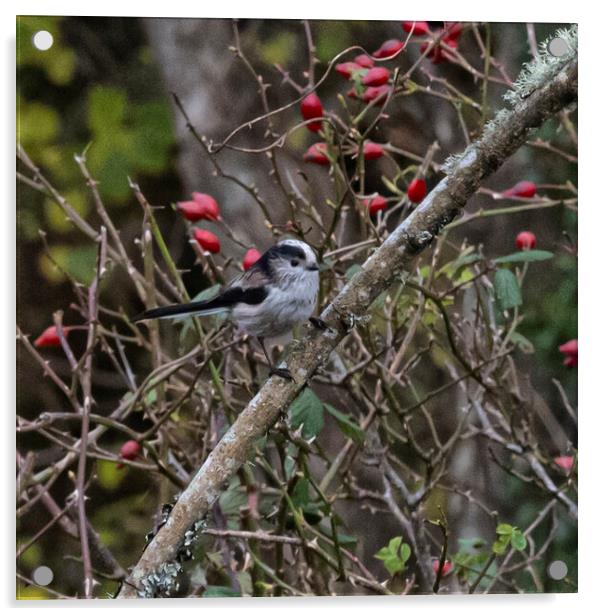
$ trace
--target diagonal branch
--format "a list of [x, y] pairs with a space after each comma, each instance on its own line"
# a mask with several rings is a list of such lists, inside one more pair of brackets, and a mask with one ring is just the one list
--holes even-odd
[[548, 118], [577, 101], [577, 60], [575, 52], [549, 72], [533, 89], [516, 100], [511, 111], [504, 110], [487, 126], [481, 139], [473, 143], [448, 167], [449, 175], [438, 184], [411, 215], [401, 223], [363, 265], [361, 269], [325, 309], [320, 317], [330, 326], [326, 331], [312, 331], [301, 341], [293, 345], [288, 356], [288, 367], [296, 382], [273, 377], [268, 380], [216, 446], [180, 497], [167, 521], [148, 546], [119, 593], [120, 598], [147, 596], [139, 590], [147, 575], [165, 570], [166, 565], [176, 559], [185, 534], [196, 521], [203, 518], [224, 487], [248, 457], [256, 440], [262, 437], [320, 366], [324, 365], [333, 349], [338, 345], [357, 321], [365, 315], [374, 299], [394, 282], [405, 281], [417, 254], [430, 245], [437, 233], [456, 217], [484, 179], [497, 170], [527, 139], [531, 130], [541, 126]]

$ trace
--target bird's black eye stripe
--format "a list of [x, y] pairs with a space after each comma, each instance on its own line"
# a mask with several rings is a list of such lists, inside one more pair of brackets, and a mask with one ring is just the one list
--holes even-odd
[[305, 257], [305, 253], [300, 247], [294, 246], [284, 244], [282, 245], [277, 245], [275, 248], [277, 253], [283, 256], [291, 257], [296, 259], [303, 260]]

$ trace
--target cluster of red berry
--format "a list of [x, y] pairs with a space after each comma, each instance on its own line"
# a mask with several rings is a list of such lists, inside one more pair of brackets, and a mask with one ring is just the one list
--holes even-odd
[[[192, 192], [192, 201], [183, 201], [177, 203], [177, 208], [188, 221], [195, 222], [202, 220], [216, 221], [221, 219], [219, 207], [215, 199], [210, 195], [198, 192]], [[194, 238], [202, 249], [208, 252], [215, 254], [219, 253], [221, 249], [221, 245], [218, 237], [210, 231], [197, 227], [193, 227], [193, 234]], [[262, 256], [256, 248], [250, 248], [245, 255], [242, 261], [242, 265], [244, 270], [248, 269]]]
[[[382, 43], [380, 47], [370, 55], [362, 54], [355, 56], [352, 61], [338, 63], [334, 68], [340, 75], [354, 84], [347, 92], [348, 97], [360, 100], [367, 104], [383, 105], [392, 92], [392, 71], [384, 66], [375, 66], [376, 61], [385, 61], [393, 59], [404, 49], [405, 43], [397, 39], [391, 39]], [[445, 46], [455, 47], [462, 32], [462, 24], [454, 22], [438, 23], [416, 22], [402, 22], [403, 31], [419, 36], [433, 37], [443, 27], [443, 35], [437, 37], [437, 43], [427, 56], [436, 63], [445, 57]], [[322, 130], [325, 116], [322, 102], [316, 92], [311, 92], [301, 101], [300, 110], [307, 127], [310, 131], [318, 133]], [[322, 141], [312, 144], [302, 157], [305, 162], [327, 167], [334, 162], [334, 152], [329, 151], [328, 143]], [[427, 193], [426, 181], [421, 177], [416, 177], [407, 186], [407, 196], [410, 203], [418, 204], [424, 199]], [[362, 146], [362, 154], [365, 161], [377, 160], [385, 155], [385, 146], [367, 140]], [[371, 215], [386, 209], [389, 199], [379, 194], [363, 199]], [[425, 41], [423, 50], [432, 45], [432, 41]]]
[[[197, 222], [201, 220], [217, 221], [221, 219], [219, 207], [215, 199], [210, 195], [198, 192], [192, 192], [192, 201], [183, 201], [177, 203], [177, 208], [188, 221], [193, 222]], [[193, 227], [193, 236], [202, 249], [214, 254], [220, 253], [221, 248], [219, 238], [213, 233], [199, 227]]]

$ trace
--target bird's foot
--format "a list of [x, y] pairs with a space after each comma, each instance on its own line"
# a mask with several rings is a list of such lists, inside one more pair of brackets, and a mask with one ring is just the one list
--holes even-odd
[[295, 382], [295, 380], [292, 375], [290, 371], [286, 368], [271, 368], [270, 371], [270, 376], [279, 376], [282, 378]]
[[312, 325], [318, 329], [323, 331], [329, 329], [329, 326], [321, 318], [312, 316], [308, 319]]

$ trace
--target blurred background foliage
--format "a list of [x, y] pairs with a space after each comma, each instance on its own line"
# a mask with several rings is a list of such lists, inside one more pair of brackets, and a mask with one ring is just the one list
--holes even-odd
[[[178, 148], [174, 130], [175, 116], [163, 80], [140, 19], [26, 16], [17, 19], [17, 138], [29, 155], [82, 217], [97, 221], [91, 196], [73, 157], [86, 151], [89, 169], [121, 234], [132, 239], [139, 231], [141, 212], [128, 185], [128, 176], [144, 186], [144, 193], [156, 204], [168, 204], [188, 197], [182, 194], [182, 181], [175, 164]], [[554, 260], [531, 266], [523, 290], [524, 319], [519, 328], [534, 350], [518, 359], [561, 423], [562, 403], [550, 379], [559, 378], [573, 402], [576, 398], [577, 372], [565, 369], [557, 345], [577, 336], [577, 259], [566, 251], [567, 235], [577, 244], [577, 215], [567, 209], [553, 208], [500, 218], [475, 220], [453, 236], [459, 244], [465, 236], [474, 245], [482, 244], [488, 258], [514, 252], [514, 238], [521, 229], [531, 229], [538, 237], [538, 247], [555, 252]], [[91, 279], [97, 250], [70, 225], [55, 202], [20, 183], [17, 190], [18, 276], [17, 319], [24, 331], [36, 335], [51, 323], [54, 310], [66, 310], [66, 323], [79, 316], [68, 311], [72, 292], [69, 276], [86, 285]], [[133, 468], [118, 469], [113, 462], [98, 461], [98, 480], [91, 491], [91, 522], [119, 561], [128, 562], [132, 553], [140, 554], [144, 533], [149, 527], [148, 511], [155, 503], [154, 485], [142, 472]], [[298, 22], [242, 21], [241, 28], [251, 61], [259, 73], [269, 73], [273, 86], [269, 93], [277, 103], [288, 102], [295, 92], [276, 87], [280, 81], [272, 66], [275, 62], [299, 74], [306, 63], [303, 32]], [[577, 166], [539, 149], [525, 147], [515, 155], [512, 165], [491, 179], [490, 188], [500, 190], [523, 178], [538, 183], [577, 183]], [[384, 22], [312, 22], [318, 58], [325, 63], [348, 45], [361, 44], [373, 50], [389, 36], [391, 25]], [[41, 563], [52, 567], [64, 592], [76, 593], [82, 564], [64, 557], [66, 553], [78, 554], [78, 543], [60, 534], [60, 550], [56, 549], [57, 534], [48, 533], [22, 555], [22, 567], [32, 570]], [[60, 399], [26, 357], [19, 356], [19, 414], [32, 419], [45, 408], [60, 409]], [[530, 56], [522, 24], [496, 24], [491, 27], [494, 55], [500, 54], [513, 77]], [[395, 113], [401, 127], [391, 129], [394, 142], [396, 129], [409, 150], [408, 143], [428, 144], [434, 138], [433, 127], [410, 107]], [[193, 262], [192, 252], [181, 253], [187, 242], [184, 225], [168, 211], [160, 216], [172, 249], [184, 267]], [[576, 569], [576, 535], [565, 525], [553, 553]], [[117, 401], [121, 393], [106, 366], [99, 364], [98, 377], [104, 388], [103, 405]], [[131, 292], [121, 289], [117, 281], [112, 282], [113, 300], [104, 300], [115, 309], [135, 310]], [[509, 499], [518, 519], [530, 520], [541, 503]], [[286, 146], [298, 157], [311, 140], [305, 131], [295, 131]], [[51, 31], [55, 44], [43, 53], [32, 45], [32, 36], [39, 30]], [[342, 82], [333, 75], [319, 95], [333, 105]], [[18, 528], [19, 542], [27, 541], [41, 524], [27, 517]], [[466, 75], [449, 65], [450, 80], [469, 90], [475, 87]], [[43, 598], [49, 595], [42, 589], [20, 586], [20, 597]], [[43, 450], [47, 444], [33, 438], [20, 438], [20, 447]], [[558, 28], [558, 24], [537, 24], [537, 35], [540, 40]], [[503, 104], [498, 94], [504, 89], [491, 86], [492, 113]], [[566, 591], [564, 584], [550, 580], [541, 572], [547, 590]], [[551, 120], [543, 130], [553, 137], [559, 124]], [[471, 206], [475, 209], [492, 203], [479, 195]], [[249, 78], [241, 75], [238, 87], [255, 89]], [[291, 124], [298, 120], [296, 108], [281, 120]], [[112, 593], [117, 583], [104, 580], [102, 590]], [[447, 145], [462, 148], [455, 135], [450, 135]], [[377, 177], [368, 178], [368, 192], [376, 189]], [[515, 480], [509, 478], [505, 487], [510, 494]], [[58, 487], [65, 496], [71, 488], [67, 484]], [[56, 351], [56, 364], [64, 361]], [[229, 54], [226, 41], [222, 53]]]
[[[18, 41], [17, 138], [36, 163], [47, 172], [61, 193], [81, 216], [88, 217], [93, 206], [89, 192], [73, 157], [86, 152], [90, 172], [99, 183], [99, 190], [113, 214], [114, 209], [133, 205], [127, 177], [142, 178], [173, 174], [170, 155], [174, 147], [173, 121], [168, 101], [160, 85], [161, 79], [136, 20], [108, 19], [105, 32], [97, 26], [94, 19], [75, 20], [58, 17], [23, 17], [18, 20]], [[18, 207], [20, 241], [39, 243], [39, 228], [48, 231], [50, 252], [58, 265], [80, 282], [89, 282], [95, 258], [95, 247], [78, 244], [78, 237], [56, 203], [49, 198], [33, 207]], [[65, 275], [40, 254], [37, 260], [41, 276], [54, 284], [65, 281]], [[31, 42], [33, 35], [40, 30], [50, 31], [55, 41], [49, 51], [38, 51]], [[150, 83], [157, 84], [157, 88], [140, 87]], [[118, 223], [126, 215], [116, 214]]]

